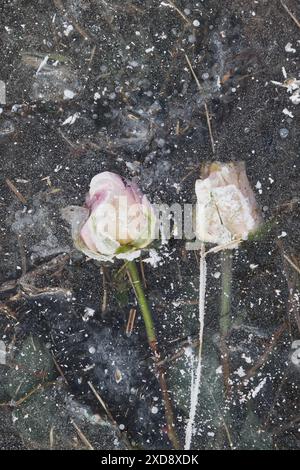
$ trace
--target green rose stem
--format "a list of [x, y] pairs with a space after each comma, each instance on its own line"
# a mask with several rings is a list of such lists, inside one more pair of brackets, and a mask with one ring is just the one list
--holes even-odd
[[230, 318], [231, 306], [232, 273], [232, 249], [225, 249], [220, 252], [221, 264], [221, 274], [222, 272], [221, 285], [220, 314], [219, 326], [220, 328], [220, 342], [221, 358], [224, 387], [224, 400], [223, 398], [224, 413], [222, 417], [223, 426], [219, 430], [217, 437], [217, 444], [219, 449], [224, 449], [224, 444], [226, 440], [232, 449], [233, 445], [230, 433], [231, 418], [225, 408], [226, 402], [230, 396], [231, 392], [231, 388], [229, 382], [230, 370], [228, 349], [226, 342], [231, 322]]
[[226, 397], [230, 396], [229, 376], [230, 372], [229, 361], [228, 349], [226, 343], [227, 336], [230, 328], [231, 295], [232, 281], [232, 250], [226, 249], [221, 252], [221, 270], [222, 276], [220, 316], [220, 320], [221, 348], [223, 372], [225, 391]]
[[137, 267], [134, 261], [125, 262], [128, 271], [143, 318], [145, 326], [149, 345], [154, 356], [157, 371], [164, 404], [166, 421], [167, 421], [167, 430], [168, 436], [172, 444], [175, 449], [180, 449], [180, 445], [175, 428], [173, 411], [166, 380], [164, 367], [160, 363], [160, 355], [158, 349], [156, 333], [150, 308], [144, 292]]

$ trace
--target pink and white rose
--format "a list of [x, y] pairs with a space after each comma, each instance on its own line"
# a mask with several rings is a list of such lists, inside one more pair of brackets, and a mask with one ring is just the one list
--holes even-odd
[[155, 216], [151, 204], [134, 183], [124, 181], [119, 175], [109, 172], [103, 172], [93, 177], [90, 184], [90, 188], [85, 207], [83, 208], [72, 206], [66, 209], [63, 215], [72, 224], [72, 234], [76, 247], [90, 257], [99, 260], [107, 260], [112, 261], [114, 257], [125, 259], [133, 259], [139, 256], [141, 248], [148, 246], [153, 239], [155, 224]]

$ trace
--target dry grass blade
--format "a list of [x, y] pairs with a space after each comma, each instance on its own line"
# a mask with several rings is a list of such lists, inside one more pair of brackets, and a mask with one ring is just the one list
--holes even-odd
[[186, 16], [175, 4], [172, 0], [167, 0], [168, 3], [179, 15], [189, 26], [193, 26], [192, 25], [190, 21]]
[[[207, 123], [209, 132], [212, 150], [213, 155], [215, 152], [215, 145], [212, 130], [208, 107], [206, 102], [204, 102], [204, 105]], [[196, 74], [189, 58], [185, 53], [185, 57], [189, 67], [197, 86], [199, 91], [202, 93], [203, 89]]]
[[54, 355], [52, 351], [51, 352], [52, 358], [56, 368], [62, 378], [67, 385], [68, 385], [68, 382], [63, 372]]
[[101, 267], [101, 271], [103, 284], [103, 295], [101, 309], [101, 313], [104, 315], [106, 313], [107, 309], [107, 302], [108, 294], [106, 276], [106, 272], [104, 267]]
[[27, 205], [27, 201], [25, 197], [23, 196], [12, 182], [12, 181], [7, 178], [5, 181], [7, 185], [9, 188], [19, 200], [23, 205]]
[[299, 21], [295, 16], [289, 9], [285, 3], [281, 0], [281, 3], [284, 8], [295, 23], [298, 27], [299, 29], [300, 27], [300, 23]]
[[300, 274], [300, 270], [299, 266], [298, 266], [285, 254], [283, 255], [286, 260], [295, 270], [296, 271]]
[[287, 328], [287, 324], [283, 323], [275, 332], [271, 339], [269, 343], [266, 347], [264, 352], [260, 357], [256, 364], [251, 368], [248, 371], [245, 377], [244, 376], [242, 382], [238, 388], [238, 390], [241, 390], [248, 382], [251, 377], [255, 376], [257, 372], [267, 361], [269, 356], [272, 352], [276, 344]]
[[51, 450], [53, 449], [54, 445], [54, 427], [53, 425], [50, 429], [49, 436], [49, 445]]
[[102, 398], [93, 385], [89, 380], [88, 383], [88, 384], [95, 396], [103, 408], [109, 419], [112, 423], [116, 425], [117, 424], [115, 420], [109, 410]]
[[91, 444], [87, 438], [75, 422], [71, 419], [71, 422], [74, 427], [76, 430], [78, 434], [78, 435], [85, 446], [90, 450], [94, 450], [94, 448]]
[[131, 443], [129, 441], [127, 437], [124, 433], [120, 431], [117, 423], [107, 406], [101, 397], [98, 392], [90, 381], [87, 382], [89, 386], [96, 398], [99, 402], [104, 410], [111, 424], [116, 427], [116, 433], [117, 431], [119, 437], [124, 443], [128, 449], [132, 449]]
[[129, 338], [131, 336], [134, 326], [136, 315], [136, 309], [132, 308], [131, 310], [130, 308], [129, 316], [126, 328], [126, 334]]

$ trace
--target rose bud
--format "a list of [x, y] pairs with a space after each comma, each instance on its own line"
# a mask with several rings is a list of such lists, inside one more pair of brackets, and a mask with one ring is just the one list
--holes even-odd
[[103, 172], [92, 178], [85, 208], [79, 208], [75, 206], [71, 206], [63, 210], [63, 217], [71, 223], [72, 229], [72, 234], [76, 247], [89, 257], [95, 259], [112, 261], [114, 257], [125, 259], [134, 259], [140, 255], [140, 249], [149, 245], [153, 239], [155, 224], [155, 216], [151, 205], [145, 195], [132, 183], [123, 181], [121, 177], [111, 172]]
[[[239, 241], [247, 239], [250, 233], [256, 231], [262, 222], [262, 217], [256, 202], [254, 194], [250, 186], [247, 176], [244, 162], [237, 162], [225, 163], [215, 162], [210, 164], [206, 164], [203, 170], [203, 179], [196, 181], [195, 191], [197, 198], [196, 221], [196, 232], [197, 236], [201, 241], [221, 245], [227, 244], [235, 240]], [[238, 241], [236, 245], [231, 245], [231, 248], [238, 246]]]

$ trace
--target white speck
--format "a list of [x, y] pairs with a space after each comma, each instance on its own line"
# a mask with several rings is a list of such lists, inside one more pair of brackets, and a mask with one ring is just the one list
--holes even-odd
[[257, 268], [259, 266], [256, 264], [250, 264], [250, 269], [253, 270]]
[[39, 73], [44, 67], [47, 64], [49, 57], [47, 54], [41, 62], [37, 70], [36, 75], [40, 74]]
[[194, 20], [193, 23], [194, 28], [195, 27], [199, 27], [200, 25], [200, 24], [199, 20]]
[[151, 408], [151, 413], [153, 414], [157, 414], [158, 412], [158, 407], [154, 406]]
[[18, 104], [14, 104], [11, 109], [11, 112], [16, 113], [21, 109], [22, 109], [22, 105]]
[[85, 307], [84, 312], [85, 312], [82, 318], [84, 322], [85, 322], [89, 321], [90, 318], [94, 316], [95, 312], [95, 310], [91, 308], [87, 307]]
[[58, 165], [54, 168], [54, 172], [57, 173], [64, 167], [62, 165]]
[[154, 46], [151, 47], [146, 49], [145, 51], [147, 54], [154, 51]]
[[285, 67], [282, 67], [282, 73], [285, 79], [287, 79], [287, 73]]
[[246, 374], [244, 369], [242, 366], [240, 367], [233, 373], [239, 376], [241, 378], [245, 376]]
[[119, 428], [122, 432], [125, 428], [125, 425], [124, 424], [120, 424], [119, 427]]
[[257, 181], [256, 185], [255, 186], [256, 189], [258, 189], [259, 194], [262, 194], [262, 188], [261, 190], [262, 186], [262, 185], [260, 181]]
[[67, 37], [68, 37], [70, 33], [74, 30], [73, 26], [70, 24], [64, 23], [64, 27], [65, 27], [64, 31], [64, 35]]
[[93, 364], [85, 366], [85, 369], [84, 367], [83, 371], [86, 372], [94, 368], [95, 366], [95, 364]]
[[295, 118], [294, 117], [293, 113], [286, 108], [284, 108], [282, 112], [284, 113], [282, 114], [284, 114], [291, 118]]
[[98, 92], [97, 91], [94, 95], [94, 101], [96, 101], [100, 99], [101, 97], [100, 93]]
[[296, 105], [300, 104], [300, 88], [295, 91], [294, 92], [290, 98], [289, 98], [292, 102], [295, 106]]
[[215, 435], [215, 433], [213, 432], [208, 432], [207, 435], [209, 437], [214, 437]]
[[0, 341], [0, 363], [1, 365], [5, 365], [6, 363], [6, 347], [4, 342], [2, 341]]
[[221, 275], [221, 272], [215, 272], [213, 275], [213, 276], [215, 279], [219, 279]]
[[251, 364], [252, 362], [252, 361], [251, 357], [248, 357], [244, 354], [242, 354], [242, 359], [244, 359], [247, 364]]
[[64, 99], [73, 99], [76, 94], [77, 93], [75, 93], [71, 90], [68, 89], [64, 90]]
[[278, 238], [283, 238], [287, 236], [287, 233], [284, 231], [282, 231], [280, 235], [279, 234]]
[[266, 384], [267, 378], [268, 377], [265, 377], [251, 393], [252, 397], [255, 398], [264, 386]]
[[135, 60], [131, 60], [133, 61], [129, 61], [128, 65], [133, 68], [135, 68], [139, 67], [139, 62]]
[[160, 257], [155, 249], [150, 249], [149, 252], [149, 257], [143, 260], [143, 262], [148, 263], [151, 265], [151, 266], [156, 267], [161, 260], [162, 259], [161, 256]]
[[191, 346], [188, 346], [184, 348], [184, 353], [187, 358], [192, 358], [194, 356], [194, 352]]
[[96, 350], [95, 347], [91, 346], [90, 348], [89, 346], [89, 353], [91, 354], [95, 354]]
[[292, 47], [292, 43], [288, 42], [285, 47], [285, 51], [289, 53], [296, 53], [296, 49]]
[[68, 124], [70, 125], [74, 124], [77, 119], [79, 118], [80, 114], [81, 113], [76, 113], [72, 115], [67, 118], [62, 124], [62, 126], [64, 126]]

